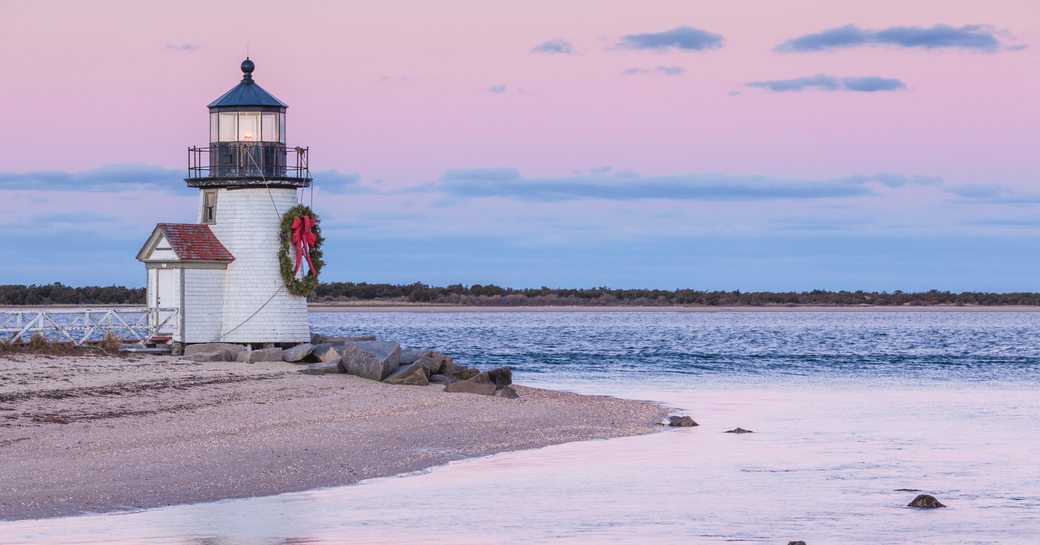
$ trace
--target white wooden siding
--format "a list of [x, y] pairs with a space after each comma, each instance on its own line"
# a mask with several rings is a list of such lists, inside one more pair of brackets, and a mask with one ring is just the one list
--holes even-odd
[[199, 343], [212, 342], [219, 337], [221, 330], [225, 271], [221, 268], [184, 268], [184, 307], [181, 312], [184, 323], [184, 343]]
[[251, 343], [266, 342], [306, 342], [309, 338], [309, 327], [306, 298], [293, 296], [286, 290], [280, 273], [278, 256], [281, 215], [297, 204], [296, 189], [278, 189], [250, 188], [246, 189], [220, 189], [217, 200], [216, 222], [210, 226], [214, 234], [236, 259], [226, 267], [223, 289], [223, 303], [221, 324], [223, 341]]

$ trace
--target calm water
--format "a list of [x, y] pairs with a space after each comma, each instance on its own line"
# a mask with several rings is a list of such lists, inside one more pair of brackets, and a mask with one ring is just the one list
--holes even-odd
[[[315, 330], [337, 334], [375, 334], [412, 345], [442, 348], [464, 362], [481, 366], [512, 365], [517, 382], [665, 402], [695, 417], [702, 426], [640, 437], [570, 444], [455, 463], [420, 474], [372, 481], [355, 486], [112, 515], [0, 523], [0, 543], [270, 544], [339, 543], [531, 544], [536, 543], [781, 543], [800, 538], [810, 543], [1038, 544], [1040, 536], [1040, 313], [942, 313], [327, 313], [311, 315]], [[904, 507], [920, 490], [937, 495], [950, 508], [925, 512]], [[757, 431], [746, 436], [721, 433], [737, 425]]]

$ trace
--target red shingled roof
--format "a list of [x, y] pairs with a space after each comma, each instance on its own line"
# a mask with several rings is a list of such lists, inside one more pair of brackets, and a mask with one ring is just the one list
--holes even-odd
[[206, 261], [234, 261], [234, 257], [213, 234], [208, 225], [202, 224], [183, 224], [161, 223], [156, 226], [162, 233], [178, 256], [183, 260], [189, 261], [193, 260]]

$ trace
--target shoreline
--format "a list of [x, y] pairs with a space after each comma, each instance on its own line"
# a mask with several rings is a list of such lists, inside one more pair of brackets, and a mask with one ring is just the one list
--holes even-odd
[[5, 370], [0, 386], [0, 457], [0, 522], [142, 509], [268, 495], [353, 484], [363, 480], [411, 473], [463, 459], [564, 443], [653, 433], [668, 410], [654, 403], [517, 386], [521, 399], [441, 392], [442, 386], [395, 386], [341, 374], [306, 375], [295, 372], [301, 367], [286, 363], [193, 363], [160, 356], [104, 357], [53, 357], [18, 355], [0, 358]]
[[[375, 302], [358, 302], [326, 303], [310, 303], [307, 308], [311, 312], [465, 312], [482, 313], [553, 312], [633, 312], [715, 313], [727, 312], [907, 312], [1040, 312], [1040, 306], [1028, 305], [958, 306], [954, 305], [906, 306], [829, 306], [817, 305], [795, 306], [685, 306], [676, 305], [648, 306], [624, 305], [600, 306], [587, 305], [559, 306], [503, 306], [459, 305], [423, 303]], [[51, 310], [67, 311], [109, 309], [143, 310], [145, 305], [35, 305], [13, 306], [0, 305], [0, 312]]]

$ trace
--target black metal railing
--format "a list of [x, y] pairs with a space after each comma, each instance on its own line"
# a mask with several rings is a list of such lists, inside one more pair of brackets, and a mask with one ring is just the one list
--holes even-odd
[[188, 179], [213, 178], [264, 178], [310, 180], [308, 156], [309, 148], [300, 147], [288, 148], [283, 144], [271, 142], [230, 142], [226, 143], [215, 143], [208, 147], [192, 147], [188, 149]]

